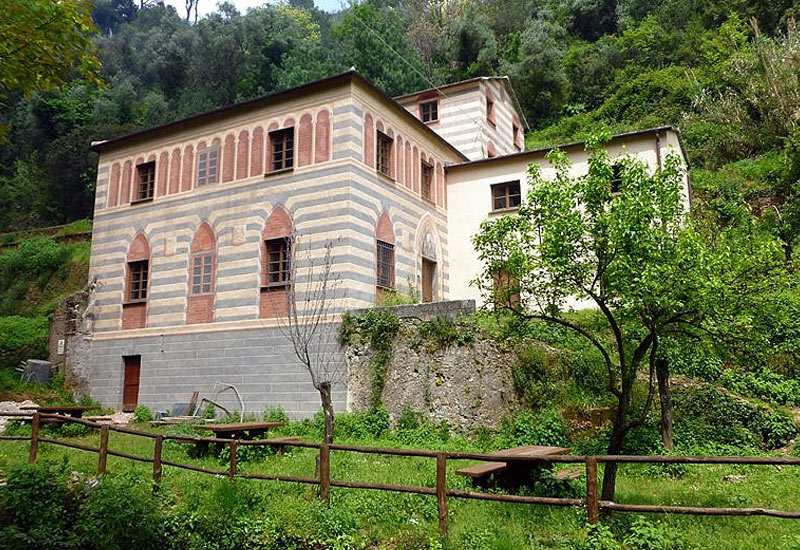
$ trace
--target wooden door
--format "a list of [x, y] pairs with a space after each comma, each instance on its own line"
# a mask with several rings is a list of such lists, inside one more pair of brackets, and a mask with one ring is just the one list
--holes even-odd
[[138, 399], [140, 378], [141, 356], [138, 355], [134, 356], [127, 356], [123, 357], [124, 367], [123, 405], [123, 411], [128, 412], [134, 411], [138, 404]]
[[428, 303], [433, 301], [434, 293], [434, 280], [436, 264], [435, 262], [422, 258], [422, 301]]

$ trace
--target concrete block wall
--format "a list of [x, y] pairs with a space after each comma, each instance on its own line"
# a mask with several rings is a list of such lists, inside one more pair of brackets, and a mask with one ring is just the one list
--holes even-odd
[[[187, 402], [194, 391], [200, 391], [200, 397], [212, 397], [215, 381], [235, 385], [241, 394], [248, 413], [259, 413], [272, 406], [280, 406], [293, 418], [306, 418], [314, 415], [319, 408], [319, 394], [313, 387], [308, 373], [295, 357], [291, 342], [285, 338], [278, 327], [257, 328], [156, 335], [129, 338], [95, 339], [92, 346], [89, 381], [91, 395], [105, 406], [119, 408], [122, 404], [123, 372], [123, 356], [141, 355], [141, 371], [138, 403], [154, 410], [169, 410], [174, 403]], [[341, 375], [334, 387], [333, 397], [335, 410], [342, 413], [345, 409], [346, 391], [346, 367], [343, 352], [336, 352], [341, 359]], [[232, 391], [222, 393], [220, 403], [231, 410], [240, 408]], [[328, 337], [319, 344], [325, 349], [338, 350], [338, 343], [333, 339], [337, 331], [331, 330]]]

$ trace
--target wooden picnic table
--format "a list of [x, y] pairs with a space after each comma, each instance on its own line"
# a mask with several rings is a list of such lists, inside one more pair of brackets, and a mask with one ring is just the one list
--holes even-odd
[[531, 472], [541, 469], [543, 463], [515, 460], [515, 458], [538, 456], [556, 456], [565, 455], [571, 452], [569, 448], [534, 445], [525, 445], [493, 452], [488, 454], [505, 459], [501, 461], [490, 461], [484, 462], [457, 470], [455, 474], [470, 477], [476, 485], [486, 485], [492, 479], [499, 482], [503, 485], [511, 487], [517, 487], [531, 480]]
[[[75, 418], [81, 418], [84, 412], [94, 409], [97, 407], [83, 406], [27, 406], [25, 407], [21, 407], [20, 410], [50, 414], [58, 414]], [[40, 423], [60, 423], [64, 420], [52, 418], [41, 418]]]

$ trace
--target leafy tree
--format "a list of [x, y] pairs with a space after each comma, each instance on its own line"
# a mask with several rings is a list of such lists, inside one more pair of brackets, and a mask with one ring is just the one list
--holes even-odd
[[66, 82], [72, 69], [76, 68], [83, 77], [95, 81], [99, 62], [95, 56], [91, 35], [97, 31], [90, 15], [90, 3], [83, 0], [63, 0], [56, 2], [49, 0], [28, 0], [24, 2], [13, 0], [0, 0], [0, 13], [4, 14], [0, 20], [0, 101], [8, 92], [17, 90], [27, 94], [61, 85]]
[[[528, 195], [518, 214], [485, 221], [473, 241], [485, 268], [475, 283], [488, 298], [507, 305], [522, 318], [537, 319], [569, 328], [584, 337], [601, 353], [606, 369], [609, 392], [617, 399], [607, 454], [620, 454], [628, 431], [643, 424], [651, 407], [657, 384], [662, 387], [662, 406], [669, 403], [667, 363], [657, 364], [659, 339], [687, 329], [724, 333], [728, 338], [746, 333], [752, 319], [741, 307], [779, 279], [770, 277], [780, 271], [775, 240], [765, 236], [749, 237], [757, 232], [731, 230], [708, 239], [705, 230], [687, 217], [683, 174], [677, 157], [669, 155], [662, 170], [650, 175], [645, 164], [630, 158], [615, 161], [622, 175], [618, 189], [612, 188], [615, 170], [598, 137], [590, 140], [588, 175], [573, 178], [566, 154], [556, 150], [548, 156], [555, 173], [553, 178], [545, 178], [537, 165], [529, 167]], [[564, 314], [569, 305], [593, 305], [602, 313], [605, 324], [602, 332]], [[640, 369], [649, 367], [647, 395], [640, 411], [634, 404], [634, 389]], [[608, 464], [603, 481], [603, 499], [613, 500], [617, 467]], [[508, 282], [497, 286], [498, 279]]]

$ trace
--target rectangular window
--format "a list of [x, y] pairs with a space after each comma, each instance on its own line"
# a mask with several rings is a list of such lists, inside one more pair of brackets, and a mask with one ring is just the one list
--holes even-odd
[[492, 199], [492, 210], [496, 211], [520, 207], [521, 200], [520, 181], [514, 181], [491, 185]]
[[513, 142], [515, 147], [518, 151], [522, 151], [522, 144], [523, 140], [522, 139], [521, 128], [514, 122], [512, 131], [513, 133]]
[[128, 301], [144, 301], [147, 297], [148, 275], [149, 260], [131, 262], [128, 264], [129, 278], [129, 284]]
[[620, 193], [622, 184], [622, 166], [617, 164], [612, 166], [613, 170], [613, 174], [611, 184], [611, 191], [613, 194]]
[[212, 293], [213, 259], [213, 254], [199, 254], [192, 257], [192, 295], [207, 294]]
[[265, 240], [266, 258], [266, 286], [282, 286], [287, 284], [290, 279], [290, 259], [289, 240], [284, 238]]
[[378, 240], [377, 243], [377, 286], [386, 289], [394, 289], [394, 270], [395, 260], [394, 245]]
[[136, 200], [140, 201], [152, 199], [154, 195], [155, 181], [155, 162], [153, 161], [137, 165], [137, 189]]
[[438, 120], [438, 100], [434, 100], [420, 104], [421, 114], [423, 123], [434, 122]]
[[422, 179], [421, 186], [422, 196], [425, 200], [432, 201], [433, 199], [432, 193], [433, 191], [433, 166], [425, 162], [422, 162], [421, 167], [421, 173]]
[[486, 104], [486, 116], [488, 121], [493, 125], [495, 124], [494, 101], [490, 98], [487, 97]]
[[219, 148], [214, 148], [198, 151], [197, 182], [198, 187], [217, 183], [219, 159]]
[[294, 127], [270, 132], [270, 136], [272, 157], [271, 170], [275, 171], [292, 168], [293, 167], [294, 131]]
[[393, 140], [387, 135], [379, 131], [377, 133], [377, 167], [378, 171], [387, 176], [390, 176], [391, 170], [391, 152]]

